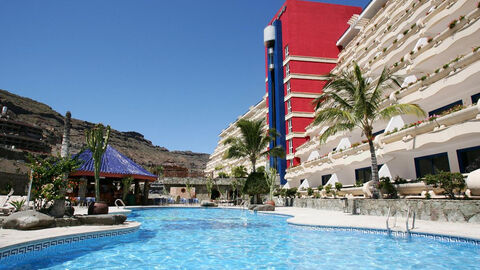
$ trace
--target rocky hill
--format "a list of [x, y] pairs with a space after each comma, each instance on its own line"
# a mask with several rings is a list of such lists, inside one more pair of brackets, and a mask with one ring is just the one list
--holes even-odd
[[[208, 154], [200, 153], [196, 153], [189, 151], [170, 151], [166, 148], [154, 145], [141, 134], [133, 131], [125, 132], [118, 131], [112, 128], [110, 144], [127, 156], [136, 162], [146, 167], [162, 165], [163, 163], [176, 164], [177, 166], [186, 168], [190, 172], [196, 173], [201, 172], [205, 169], [209, 156]], [[43, 139], [52, 147], [52, 154], [57, 154], [60, 150], [64, 121], [64, 117], [47, 105], [28, 98], [22, 97], [0, 89], [0, 105], [8, 107], [8, 115], [12, 120], [24, 122], [38, 126], [44, 129]], [[72, 128], [71, 133], [72, 149], [72, 153], [78, 152], [81, 148], [85, 140], [84, 135], [85, 130], [94, 126], [94, 123], [92, 123], [74, 118], [76, 112], [72, 112]], [[8, 163], [19, 163], [14, 160], [9, 161], [10, 158], [0, 156], [0, 171], [8, 170]], [[24, 171], [23, 167], [20, 171]]]

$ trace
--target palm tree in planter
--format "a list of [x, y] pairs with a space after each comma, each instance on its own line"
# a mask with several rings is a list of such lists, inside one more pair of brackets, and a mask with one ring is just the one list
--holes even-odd
[[89, 214], [104, 214], [108, 213], [108, 205], [105, 203], [100, 201], [100, 173], [102, 157], [105, 152], [107, 148], [108, 143], [110, 134], [110, 126], [107, 126], [105, 133], [105, 127], [101, 124], [97, 124], [95, 127], [86, 131], [86, 146], [92, 153], [94, 164], [95, 190], [95, 205], [91, 209], [89, 206]]
[[374, 144], [373, 125], [377, 120], [387, 120], [396, 115], [411, 114], [424, 117], [425, 113], [417, 104], [394, 104], [384, 107], [380, 107], [385, 90], [395, 86], [400, 86], [398, 82], [387, 69], [383, 70], [378, 80], [374, 83], [363, 74], [359, 66], [354, 62], [354, 71], [337, 75], [331, 74], [329, 83], [324, 88], [323, 92], [314, 102], [316, 109], [316, 114], [314, 123], [318, 125], [328, 125], [328, 128], [319, 136], [320, 142], [325, 142], [327, 138], [339, 132], [345, 131], [349, 131], [359, 127], [368, 142], [371, 155], [371, 172], [373, 183], [373, 197], [378, 198], [378, 191], [377, 186], [379, 182], [378, 167]]
[[270, 156], [284, 158], [285, 156], [285, 151], [282, 146], [277, 146], [271, 149], [264, 151], [264, 150], [275, 137], [277, 133], [273, 128], [266, 133], [262, 129], [265, 121], [261, 120], [254, 121], [242, 119], [235, 123], [240, 130], [241, 136], [237, 138], [235, 137], [230, 137], [223, 143], [230, 146], [225, 153], [224, 159], [237, 158], [242, 158], [247, 157], [252, 165], [252, 172], [256, 173], [256, 163], [259, 158], [263, 156]]
[[265, 121], [261, 120], [254, 121], [242, 119], [235, 123], [240, 130], [241, 136], [237, 138], [235, 137], [228, 137], [223, 145], [229, 145], [224, 157], [225, 159], [232, 158], [248, 158], [252, 165], [252, 171], [247, 180], [244, 189], [250, 191], [245, 193], [252, 195], [254, 198], [254, 203], [257, 203], [259, 194], [265, 190], [268, 190], [263, 173], [259, 173], [258, 177], [256, 174], [256, 163], [259, 158], [263, 156], [270, 156], [284, 158], [285, 156], [285, 151], [282, 146], [277, 146], [268, 150], [264, 150], [274, 138], [278, 135], [276, 131], [272, 129], [265, 133], [262, 129]]

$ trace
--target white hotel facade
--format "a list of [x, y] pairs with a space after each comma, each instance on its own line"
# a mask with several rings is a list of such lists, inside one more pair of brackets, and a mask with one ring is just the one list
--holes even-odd
[[[217, 177], [221, 171], [230, 175], [233, 167], [240, 166], [244, 166], [249, 173], [252, 169], [251, 163], [247, 158], [237, 159], [224, 159], [225, 152], [229, 146], [224, 144], [225, 140], [230, 137], [236, 137], [240, 136], [240, 131], [236, 124], [237, 120], [243, 119], [256, 121], [260, 120], [264, 120], [264, 130], [267, 131], [268, 125], [266, 119], [268, 108], [266, 105], [266, 95], [255, 105], [250, 107], [246, 113], [238, 117], [236, 121], [232, 123], [219, 134], [219, 141], [214, 151], [210, 156], [205, 170], [206, 176]], [[266, 167], [268, 159], [263, 157], [256, 162], [256, 167], [262, 166]]]
[[[380, 74], [385, 66], [402, 78], [402, 88], [387, 91], [382, 106], [397, 103], [412, 103], [420, 105], [430, 118], [425, 119], [412, 116], [397, 116], [385, 122], [376, 123], [373, 131], [377, 133], [375, 144], [378, 161], [382, 166], [379, 172], [380, 176], [397, 177], [416, 179], [440, 170], [467, 173], [480, 168], [480, 106], [478, 102], [480, 94], [480, 14], [479, 1], [467, 0], [434, 0], [430, 1], [406, 0], [373, 1], [353, 22], [336, 44], [343, 47], [333, 73], [339, 73], [350, 69], [354, 60], [374, 81]], [[367, 182], [370, 177], [370, 155], [368, 145], [359, 130], [337, 134], [321, 144], [317, 137], [328, 127], [310, 125], [305, 129], [311, 140], [297, 148], [295, 155], [301, 159], [301, 165], [288, 169], [286, 177], [290, 187], [306, 186], [315, 187], [340, 181], [344, 186]]]
[[[332, 72], [339, 73], [351, 69], [351, 62], [356, 61], [365, 73], [375, 81], [385, 66], [401, 78], [402, 87], [386, 91], [382, 106], [397, 103], [412, 103], [420, 105], [429, 116], [423, 119], [412, 116], [396, 116], [388, 121], [376, 123], [374, 127], [376, 152], [380, 169], [380, 176], [399, 177], [407, 179], [416, 179], [441, 170], [466, 173], [480, 169], [480, 106], [478, 102], [480, 95], [480, 14], [479, 1], [467, 0], [372, 0], [364, 11], [350, 20], [350, 27], [336, 43], [344, 49], [339, 54], [336, 66]], [[315, 187], [339, 181], [346, 186], [367, 182], [370, 177], [370, 155], [368, 145], [359, 129], [331, 136], [325, 143], [320, 143], [318, 137], [328, 127], [311, 124], [304, 129], [309, 140], [297, 148], [293, 155], [301, 161], [299, 165], [288, 168], [285, 176], [288, 187]], [[226, 148], [222, 143], [228, 136], [235, 136], [238, 132], [233, 123], [220, 134], [220, 140], [207, 165], [206, 173], [215, 172], [215, 168], [221, 164], [224, 168], [241, 165], [250, 166], [247, 160], [222, 160]], [[250, 109], [243, 117], [250, 119], [266, 118], [265, 97], [260, 103]]]

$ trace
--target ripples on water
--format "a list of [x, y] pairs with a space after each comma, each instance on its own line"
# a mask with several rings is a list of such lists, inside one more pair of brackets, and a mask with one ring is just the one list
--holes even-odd
[[128, 218], [142, 223], [141, 229], [137, 232], [123, 237], [89, 240], [72, 250], [61, 250], [57, 255], [29, 262], [16, 268], [21, 269], [155, 269], [357, 269], [480, 269], [480, 248], [469, 244], [449, 243], [423, 238], [400, 238], [356, 232], [330, 231], [320, 231], [307, 227], [288, 225], [285, 217], [257, 214], [240, 210], [214, 209], [166, 208], [135, 210]]

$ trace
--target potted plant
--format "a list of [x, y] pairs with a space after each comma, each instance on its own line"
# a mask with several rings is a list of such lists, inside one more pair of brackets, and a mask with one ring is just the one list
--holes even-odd
[[86, 131], [86, 144], [87, 148], [92, 152], [92, 156], [94, 163], [95, 190], [95, 203], [90, 206], [88, 210], [88, 214], [108, 214], [108, 204], [100, 200], [100, 172], [102, 157], [105, 152], [107, 148], [108, 143], [110, 134], [110, 126], [107, 126], [106, 133], [103, 124], [98, 124], [93, 128]]

